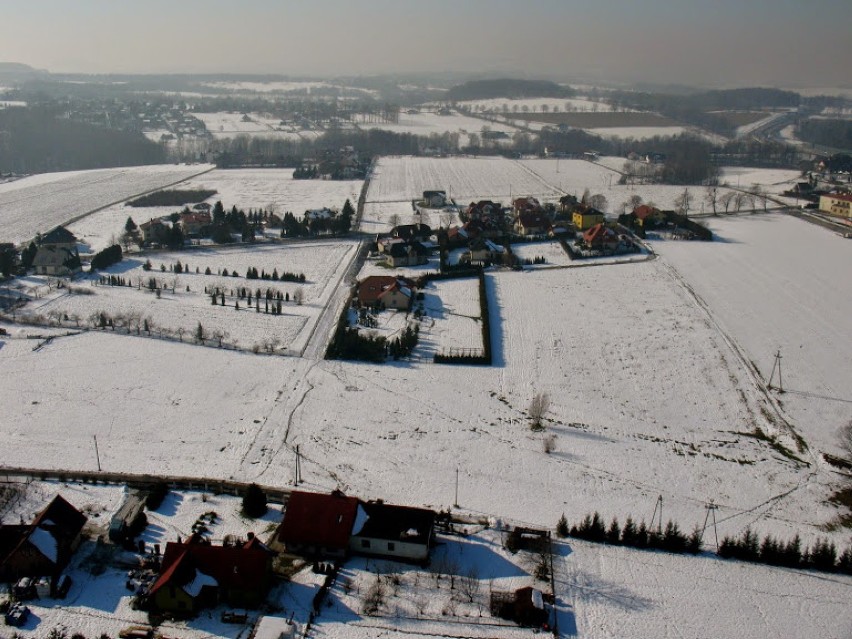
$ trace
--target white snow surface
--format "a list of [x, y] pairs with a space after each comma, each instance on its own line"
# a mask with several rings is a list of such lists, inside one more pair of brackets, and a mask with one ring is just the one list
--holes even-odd
[[[58, 560], [58, 546], [57, 541], [49, 531], [39, 526], [34, 529], [29, 538], [29, 540], [44, 556], [55, 564]], [[49, 523], [47, 520], [45, 523]]]
[[18, 242], [28, 241], [39, 232], [47, 232], [56, 226], [104, 207], [126, 200], [143, 193], [179, 183], [193, 176], [211, 169], [211, 165], [154, 165], [146, 166], [36, 175], [9, 183], [0, 185], [0, 231], [5, 241]]

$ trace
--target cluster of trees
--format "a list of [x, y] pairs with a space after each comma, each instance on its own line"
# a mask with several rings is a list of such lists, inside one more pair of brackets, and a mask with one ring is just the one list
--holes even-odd
[[557, 534], [561, 537], [569, 536], [590, 541], [646, 549], [656, 549], [681, 554], [685, 552], [696, 553], [700, 551], [703, 531], [697, 527], [689, 537], [682, 533], [676, 523], [669, 521], [664, 530], [656, 530], [647, 527], [644, 520], [637, 526], [632, 518], [628, 517], [623, 528], [615, 517], [607, 528], [598, 512], [592, 515], [587, 515], [580, 523], [569, 527], [563, 514], [557, 525]]
[[395, 360], [409, 356], [418, 343], [420, 330], [418, 324], [413, 327], [409, 323], [400, 335], [387, 342], [387, 354]]
[[115, 130], [66, 119], [61, 117], [61, 106], [56, 108], [26, 107], [9, 108], [0, 110], [0, 172], [31, 173], [91, 169], [109, 167], [157, 164], [166, 161], [165, 150], [161, 146], [146, 139], [141, 133]]
[[725, 136], [733, 137], [737, 126], [723, 115], [713, 111], [740, 110], [783, 107], [798, 107], [802, 97], [797, 93], [775, 89], [757, 88], [718, 90], [682, 95], [626, 91], [614, 91], [609, 94], [609, 100], [616, 109], [626, 108], [660, 113], [673, 119], [707, 129]]
[[287, 271], [281, 272], [280, 276], [276, 268], [271, 274], [265, 272], [265, 270], [258, 271], [256, 267], [249, 267], [246, 273], [246, 279], [256, 279], [278, 281], [283, 281], [303, 283], [306, 281], [306, 277], [304, 273], [295, 274]]
[[847, 548], [839, 557], [834, 543], [819, 538], [811, 548], [804, 548], [798, 535], [786, 543], [767, 534], [762, 541], [752, 530], [746, 529], [739, 538], [725, 537], [719, 545], [718, 554], [723, 557], [758, 563], [780, 566], [810, 568], [818, 571], [852, 573], [852, 548]]
[[808, 119], [800, 122], [797, 131], [797, 135], [801, 140], [811, 143], [841, 149], [852, 149], [852, 120], [834, 119]]
[[318, 166], [314, 165], [301, 165], [296, 168], [293, 174], [293, 179], [317, 179], [320, 175]]
[[217, 201], [214, 205], [212, 212], [212, 221], [210, 231], [210, 237], [215, 243], [225, 244], [234, 242], [232, 233], [239, 234], [243, 242], [254, 240], [255, 236], [256, 225], [249, 220], [245, 210], [239, 209], [234, 205], [230, 211], [226, 212], [221, 201]]
[[362, 332], [355, 328], [351, 328], [345, 325], [346, 314], [345, 311], [334, 338], [330, 344], [326, 354], [326, 359], [354, 360], [375, 362], [379, 363], [385, 361], [387, 354], [387, 340], [383, 336]]
[[576, 95], [576, 90], [550, 81], [538, 80], [508, 79], [490, 79], [469, 81], [452, 87], [448, 90], [445, 99], [451, 102], [471, 100], [512, 97], [510, 98], [541, 97], [566, 98]]
[[181, 206], [192, 203], [199, 203], [216, 194], [218, 191], [211, 189], [174, 189], [158, 191], [145, 195], [130, 201], [127, 204], [132, 207], [177, 206]]
[[119, 262], [122, 260], [122, 250], [120, 246], [116, 244], [108, 247], [95, 254], [91, 260], [91, 270], [101, 270]]
[[314, 236], [324, 234], [338, 235], [348, 233], [351, 228], [355, 210], [348, 198], [340, 213], [327, 217], [311, 217], [306, 214], [302, 220], [295, 217], [292, 212], [286, 212], [283, 219], [281, 237], [297, 237]]
[[[852, 574], [852, 548], [847, 548], [839, 557], [834, 543], [821, 539], [817, 540], [810, 549], [804, 548], [798, 535], [786, 543], [768, 535], [761, 541], [753, 531], [747, 529], [737, 538], [725, 537], [717, 550], [720, 557], [779, 566], [808, 568], [822, 571]], [[676, 523], [669, 521], [664, 530], [648, 528], [643, 520], [638, 526], [629, 516], [622, 529], [615, 517], [608, 527], [596, 511], [593, 515], [588, 515], [578, 524], [569, 526], [564, 514], [559, 519], [556, 529], [557, 535], [563, 538], [569, 536], [594, 542], [628, 546], [645, 549], [655, 549], [678, 553], [698, 553], [701, 549], [703, 530], [697, 526], [690, 535], [683, 534]]]
[[107, 276], [102, 276], [98, 278], [98, 284], [106, 286], [132, 287], [133, 285], [132, 281], [128, 278], [123, 277], [114, 275], [109, 275]]

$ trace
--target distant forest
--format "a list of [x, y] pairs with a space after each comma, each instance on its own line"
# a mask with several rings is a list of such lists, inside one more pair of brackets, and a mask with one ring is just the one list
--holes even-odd
[[800, 123], [798, 129], [798, 139], [811, 143], [839, 149], [852, 149], [852, 120], [832, 119], [809, 119]]
[[492, 80], [485, 80], [471, 81], [450, 88], [446, 95], [445, 100], [453, 102], [457, 101], [499, 98], [530, 98], [534, 97], [551, 98], [566, 98], [574, 96], [577, 92], [569, 87], [565, 87], [550, 81], [543, 81], [512, 79], [496, 79]]
[[166, 159], [163, 147], [148, 140], [141, 134], [103, 128], [59, 118], [50, 110], [34, 108], [9, 108], [0, 111], [0, 172], [35, 173], [163, 163]]
[[747, 88], [745, 89], [717, 90], [687, 95], [675, 95], [660, 93], [644, 93], [628, 91], [613, 91], [609, 96], [614, 107], [658, 112], [673, 119], [707, 129], [721, 135], [734, 136], [736, 126], [722, 115], [712, 113], [712, 111], [729, 110], [744, 110], [768, 108], [793, 108], [799, 105], [801, 97], [798, 93], [768, 88]]

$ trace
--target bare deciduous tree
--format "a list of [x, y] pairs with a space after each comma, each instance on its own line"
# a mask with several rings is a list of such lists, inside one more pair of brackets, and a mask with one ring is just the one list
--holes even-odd
[[480, 584], [479, 573], [474, 565], [462, 575], [459, 576], [458, 583], [458, 595], [462, 601], [469, 603], [473, 603], [480, 593], [481, 588]]
[[727, 214], [731, 205], [737, 195], [733, 192], [729, 191], [722, 194], [719, 198], [719, 202], [724, 208], [724, 212]]
[[528, 410], [528, 415], [531, 421], [530, 428], [534, 430], [540, 430], [544, 427], [542, 422], [550, 407], [550, 399], [548, 394], [545, 392], [534, 395], [530, 402]]
[[687, 215], [692, 205], [693, 197], [689, 189], [684, 189], [683, 193], [675, 200], [676, 209], [679, 213], [683, 215]]
[[708, 186], [705, 195], [705, 201], [711, 206], [714, 216], [717, 215], [717, 205], [719, 198], [718, 187], [710, 185], [712, 186]]

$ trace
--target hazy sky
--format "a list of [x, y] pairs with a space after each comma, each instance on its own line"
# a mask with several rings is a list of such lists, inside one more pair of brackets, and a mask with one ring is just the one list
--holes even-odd
[[852, 85], [852, 0], [311, 0], [0, 0], [0, 61], [20, 62], [55, 72], [225, 72], [344, 75], [415, 71], [508, 72], [530, 76], [587, 77], [625, 81], [675, 82], [698, 85], [769, 84], [831, 87]]

